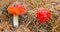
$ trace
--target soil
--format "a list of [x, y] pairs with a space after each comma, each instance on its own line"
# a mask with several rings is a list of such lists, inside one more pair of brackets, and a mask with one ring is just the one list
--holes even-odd
[[[60, 0], [0, 0], [0, 32], [60, 32]], [[27, 12], [25, 14], [21, 15], [19, 15], [19, 19], [18, 20], [19, 22], [19, 26], [18, 27], [14, 27], [13, 24], [13, 15], [8, 13], [7, 8], [11, 3], [16, 2], [17, 1], [23, 3], [25, 6], [26, 4], [27, 9]], [[42, 8], [40, 7], [47, 8], [51, 13], [52, 11], [52, 17], [49, 21], [48, 19], [48, 22], [44, 23], [40, 23], [38, 19], [36, 18], [36, 14], [35, 14], [38, 8]]]

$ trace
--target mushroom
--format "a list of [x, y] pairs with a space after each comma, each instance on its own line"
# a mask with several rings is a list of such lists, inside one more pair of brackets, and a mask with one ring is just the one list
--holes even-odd
[[18, 21], [18, 16], [22, 14], [26, 13], [26, 9], [25, 5], [21, 4], [23, 3], [17, 2], [12, 3], [14, 4], [9, 5], [7, 9], [8, 11], [8, 13], [13, 14], [13, 21], [14, 27], [15, 27], [19, 26]]
[[45, 8], [39, 8], [36, 14], [36, 16], [39, 20], [41, 23], [45, 23], [46, 22], [50, 19], [52, 18], [51, 12], [49, 10]]

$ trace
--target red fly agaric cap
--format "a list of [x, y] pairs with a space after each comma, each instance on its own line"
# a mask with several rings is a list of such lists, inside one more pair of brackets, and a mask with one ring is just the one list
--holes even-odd
[[48, 9], [44, 8], [40, 8], [40, 10], [39, 8], [36, 14], [36, 15], [39, 20], [39, 21], [43, 23], [48, 21], [49, 17], [50, 19], [51, 17], [52, 16], [50, 11]]
[[26, 12], [26, 8], [22, 3], [18, 2], [14, 2], [12, 5], [8, 6], [8, 8], [7, 9], [10, 14], [19, 14], [17, 15], [21, 14], [24, 14]]

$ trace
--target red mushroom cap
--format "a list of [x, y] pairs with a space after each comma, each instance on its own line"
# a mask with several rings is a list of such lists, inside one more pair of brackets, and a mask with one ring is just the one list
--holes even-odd
[[52, 16], [50, 11], [48, 9], [44, 8], [40, 8], [40, 10], [39, 8], [36, 14], [36, 15], [39, 20], [39, 21], [43, 23], [48, 21], [49, 17], [50, 19], [51, 17]]
[[8, 8], [7, 9], [10, 14], [19, 14], [17, 15], [21, 14], [24, 14], [26, 11], [26, 7], [22, 4], [18, 2], [14, 3], [12, 5], [8, 6]]

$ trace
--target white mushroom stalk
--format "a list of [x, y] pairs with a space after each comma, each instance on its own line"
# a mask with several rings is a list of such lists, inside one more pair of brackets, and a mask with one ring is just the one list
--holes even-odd
[[18, 27], [19, 26], [18, 19], [18, 15], [13, 15], [13, 23], [14, 27]]

